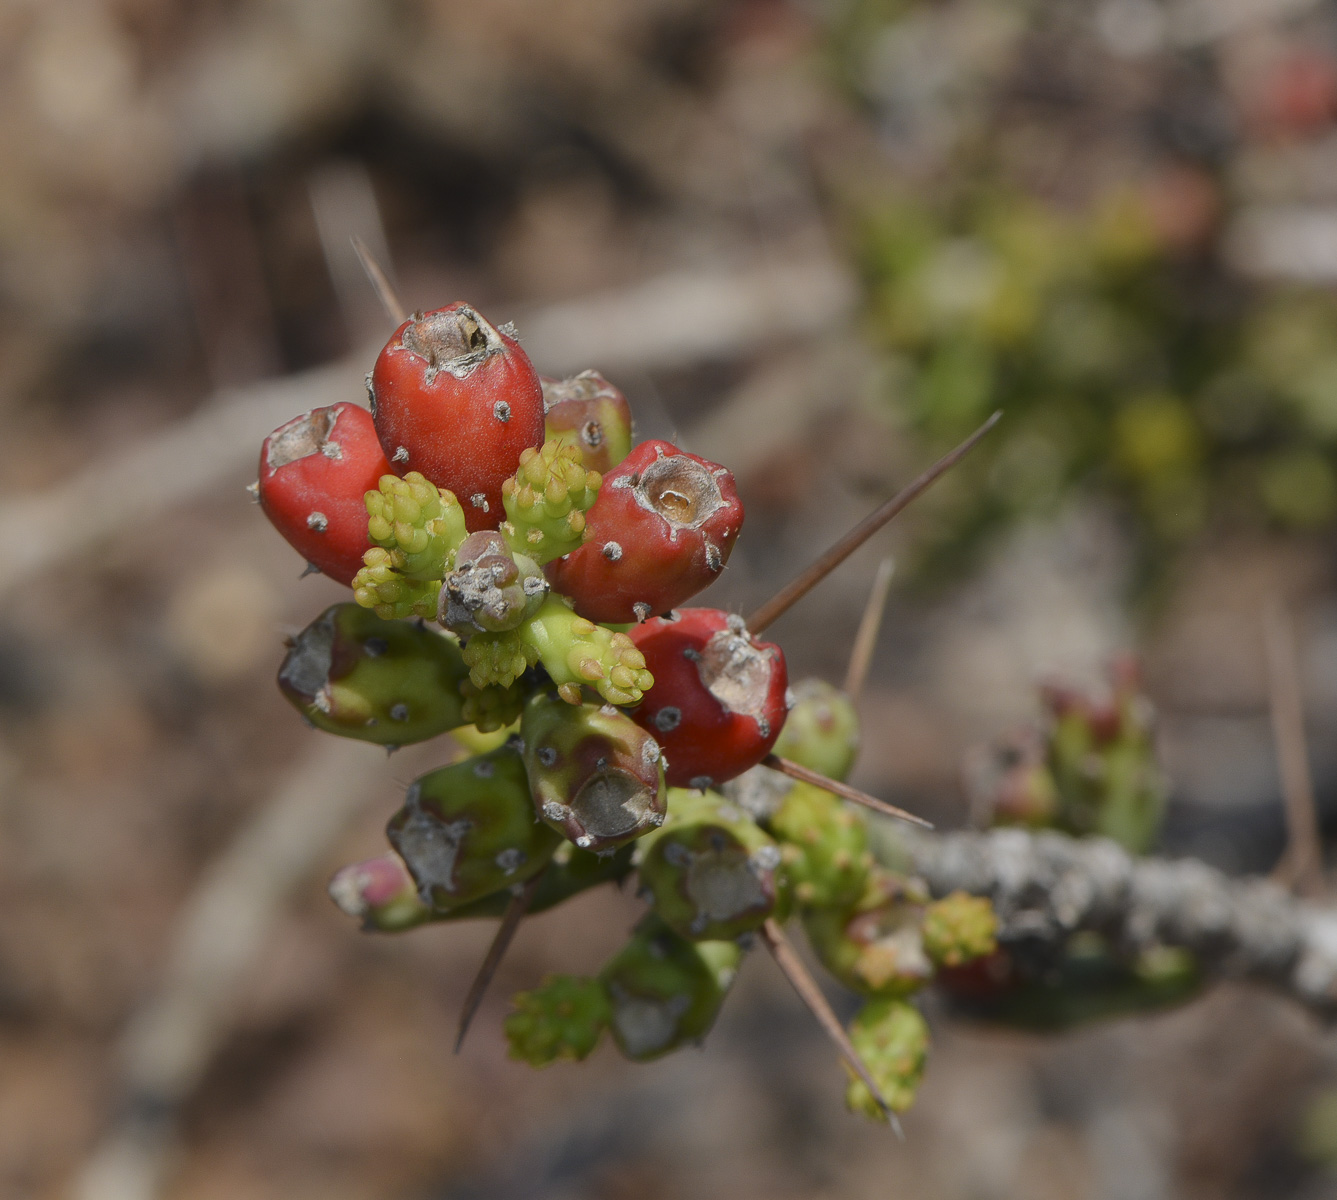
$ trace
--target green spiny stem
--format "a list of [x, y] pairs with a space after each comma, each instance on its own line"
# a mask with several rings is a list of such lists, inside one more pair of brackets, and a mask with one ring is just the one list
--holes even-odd
[[617, 706], [631, 706], [639, 703], [653, 683], [653, 676], [645, 668], [645, 659], [626, 634], [615, 632], [578, 616], [561, 597], [549, 596], [536, 615], [517, 629], [518, 637], [528, 651], [536, 656], [569, 703], [580, 703], [579, 690], [582, 686], [593, 687], [607, 703]]
[[508, 520], [502, 528], [513, 550], [531, 557], [541, 564], [570, 553], [582, 544], [585, 528], [585, 513], [593, 505], [602, 481], [599, 473], [585, 469], [579, 448], [563, 441], [550, 439], [539, 449], [527, 449], [522, 453], [516, 473], [502, 485], [503, 501]]
[[366, 492], [364, 499], [368, 514], [368, 537], [389, 553], [391, 565], [404, 577], [420, 581], [440, 580], [450, 565], [453, 553], [467, 535], [463, 510], [453, 493], [435, 486], [418, 472], [410, 472], [402, 478], [389, 474], [380, 477], [379, 490]]
[[361, 606], [372, 610], [384, 620], [410, 618], [435, 619], [440, 580], [420, 581], [406, 578], [394, 567], [391, 552], [379, 547], [368, 550], [363, 557], [364, 564], [352, 581], [355, 601]]

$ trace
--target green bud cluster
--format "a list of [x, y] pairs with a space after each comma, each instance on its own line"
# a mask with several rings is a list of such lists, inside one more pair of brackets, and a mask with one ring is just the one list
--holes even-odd
[[612, 1008], [602, 982], [596, 979], [562, 975], [550, 975], [534, 990], [517, 994], [513, 1001], [515, 1010], [507, 1017], [504, 1025], [511, 1057], [536, 1066], [546, 1066], [559, 1059], [583, 1060], [592, 1052], [612, 1018]]
[[456, 549], [467, 535], [464, 513], [453, 492], [435, 486], [415, 470], [402, 478], [389, 474], [380, 477], [378, 490], [365, 492], [364, 502], [369, 516], [368, 533], [370, 540], [389, 553], [391, 566], [406, 578], [422, 582], [439, 581], [447, 570]]
[[924, 949], [935, 964], [948, 967], [959, 967], [970, 961], [993, 953], [996, 949], [997, 917], [988, 901], [961, 891], [957, 891], [929, 905], [925, 912], [922, 933]]
[[535, 615], [518, 629], [519, 640], [544, 668], [565, 699], [577, 704], [581, 686], [593, 687], [607, 704], [618, 706], [635, 706], [653, 685], [653, 676], [645, 667], [645, 658], [626, 635], [578, 616], [561, 597], [550, 596]]
[[[850, 1040], [892, 1111], [903, 1112], [912, 1105], [924, 1069], [929, 1046], [929, 1032], [923, 1017], [912, 1005], [901, 1000], [881, 999], [867, 1002], [856, 1016], [849, 1029]], [[849, 1109], [875, 1120], [889, 1119], [862, 1081], [850, 1071], [851, 1077], [845, 1097]]]
[[432, 619], [436, 614], [440, 580], [419, 581], [406, 577], [394, 566], [392, 553], [382, 548], [372, 548], [365, 553], [363, 566], [354, 577], [352, 584], [355, 601], [363, 607], [374, 610], [377, 616], [385, 620], [411, 618]]
[[527, 449], [522, 453], [516, 473], [502, 484], [503, 501], [508, 521], [501, 527], [513, 549], [529, 556], [541, 564], [570, 553], [582, 544], [586, 525], [585, 514], [594, 503], [602, 480], [600, 473], [584, 468], [580, 448], [561, 440], [549, 439], [538, 449]]

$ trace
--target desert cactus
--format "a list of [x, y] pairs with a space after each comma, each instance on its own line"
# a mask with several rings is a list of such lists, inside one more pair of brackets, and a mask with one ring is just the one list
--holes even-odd
[[542, 379], [545, 410], [545, 430], [547, 438], [569, 444], [577, 449], [585, 466], [590, 470], [605, 473], [620, 463], [631, 450], [634, 440], [632, 414], [625, 395], [595, 370], [587, 370], [563, 380]]
[[795, 783], [766, 824], [773, 836], [780, 842], [787, 875], [793, 887], [795, 901], [802, 907], [844, 908], [856, 902], [864, 892], [872, 862], [864, 817], [830, 793], [809, 784]]
[[456, 549], [453, 569], [446, 573], [442, 582], [437, 615], [442, 625], [466, 639], [477, 633], [501, 633], [512, 630], [537, 612], [549, 590], [548, 583], [535, 562], [524, 554], [513, 554], [502, 537], [495, 531], [482, 531], [468, 536]]
[[959, 967], [970, 961], [992, 954], [996, 949], [997, 917], [987, 900], [958, 891], [929, 905], [925, 911], [922, 928], [922, 940], [925, 951], [935, 964], [947, 967]]
[[844, 781], [852, 768], [859, 749], [860, 728], [853, 702], [845, 693], [823, 680], [811, 678], [802, 680], [793, 687], [792, 705], [773, 749], [775, 753], [838, 781]]
[[609, 704], [617, 706], [636, 705], [653, 685], [654, 677], [646, 668], [645, 658], [627, 634], [611, 630], [580, 617], [560, 598], [551, 595], [533, 618], [523, 624], [517, 632], [521, 643], [533, 653], [568, 702], [577, 703], [581, 686], [592, 687]]
[[328, 886], [329, 895], [343, 912], [360, 920], [365, 931], [397, 932], [413, 928], [433, 919], [433, 911], [420, 897], [416, 884], [403, 861], [396, 854], [386, 854], [376, 858], [344, 867], [331, 880]]
[[394, 566], [391, 553], [383, 548], [377, 547], [366, 551], [363, 558], [364, 565], [354, 577], [351, 584], [356, 602], [363, 607], [374, 610], [377, 616], [387, 620], [415, 617], [428, 620], [435, 617], [440, 580], [422, 581], [412, 580], [399, 573]]

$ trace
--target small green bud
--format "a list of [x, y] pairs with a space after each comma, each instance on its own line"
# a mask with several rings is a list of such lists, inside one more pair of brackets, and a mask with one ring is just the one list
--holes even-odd
[[499, 633], [514, 629], [537, 611], [550, 590], [547, 580], [535, 562], [524, 554], [513, 554], [496, 530], [485, 530], [468, 536], [456, 551], [454, 568], [445, 574], [439, 600], [438, 617], [442, 625], [464, 638], [480, 633]]
[[278, 674], [279, 687], [287, 699], [318, 729], [379, 744], [402, 745], [426, 740], [466, 723], [459, 686], [466, 677], [466, 666], [454, 639], [421, 625], [384, 620], [354, 603], [334, 604], [293, 640]]
[[565, 698], [584, 686], [593, 687], [608, 704], [619, 706], [636, 706], [653, 684], [653, 676], [645, 667], [645, 658], [625, 633], [615, 632], [578, 616], [561, 597], [549, 596], [535, 616], [517, 629], [518, 638], [542, 664]]
[[476, 633], [467, 640], [462, 648], [462, 658], [468, 669], [470, 682], [479, 690], [492, 687], [509, 689], [524, 672], [539, 661], [538, 653], [523, 640], [516, 629], [499, 633]]
[[513, 1000], [515, 1010], [506, 1019], [504, 1025], [511, 1057], [534, 1066], [546, 1066], [559, 1059], [583, 1060], [592, 1052], [612, 1017], [612, 1009], [604, 987], [599, 979], [549, 974], [537, 989], [517, 994]]
[[829, 792], [806, 783], [796, 783], [786, 794], [777, 812], [766, 822], [771, 833], [780, 841], [787, 874], [794, 889], [794, 898], [801, 906], [846, 908], [856, 902], [864, 892], [872, 862], [864, 817]]
[[518, 752], [508, 746], [423, 775], [409, 787], [404, 806], [389, 822], [387, 832], [390, 842], [404, 860], [417, 883], [423, 902], [442, 912], [526, 881], [546, 866], [560, 839], [556, 833], [534, 819], [526, 775]]
[[368, 514], [368, 536], [372, 542], [388, 552], [390, 565], [405, 578], [420, 581], [439, 581], [449, 567], [453, 553], [467, 535], [464, 512], [452, 492], [437, 487], [415, 470], [400, 478], [392, 474], [381, 476], [378, 490], [365, 492], [364, 501]]
[[864, 896], [851, 909], [811, 909], [803, 913], [803, 923], [811, 946], [827, 970], [849, 989], [868, 996], [904, 996], [918, 989], [933, 977], [933, 965], [924, 949], [921, 931], [924, 904], [928, 899], [909, 882], [882, 870], [873, 870]]
[[536, 814], [582, 849], [601, 851], [620, 846], [663, 824], [667, 800], [661, 749], [653, 737], [626, 715], [610, 707], [588, 703], [572, 706], [546, 687], [535, 692], [526, 704], [520, 730]]
[[585, 513], [594, 504], [601, 482], [599, 473], [585, 468], [578, 447], [556, 440], [548, 440], [539, 449], [529, 448], [522, 452], [516, 473], [502, 484], [503, 502], [508, 519], [502, 528], [512, 548], [542, 564], [576, 550], [584, 541]]
[[682, 937], [703, 940], [733, 939], [760, 927], [775, 911], [782, 892], [781, 850], [741, 809], [711, 791], [701, 795], [680, 789], [669, 789], [669, 818], [661, 831], [647, 839], [638, 869], [642, 884], [651, 893], [656, 914]]
[[441, 580], [421, 581], [406, 578], [394, 567], [391, 554], [382, 548], [371, 548], [364, 554], [362, 567], [352, 581], [354, 599], [361, 607], [374, 610], [377, 616], [385, 620], [409, 618], [435, 619]]
[[[929, 1031], [921, 1014], [909, 1002], [893, 999], [875, 999], [865, 1004], [848, 1028], [851, 1042], [890, 1108], [896, 1112], [904, 1112], [912, 1105], [925, 1065], [929, 1044]], [[883, 1122], [888, 1118], [861, 1080], [850, 1070], [851, 1080], [845, 1093], [849, 1110]]]
[[996, 950], [997, 917], [989, 901], [962, 891], [956, 891], [929, 905], [925, 911], [922, 928], [922, 938], [925, 951], [937, 966], [958, 967], [969, 961], [991, 954]]
[[799, 682], [793, 687], [794, 699], [774, 748], [774, 753], [838, 781], [846, 780], [858, 753], [860, 737], [859, 721], [853, 702], [844, 692], [820, 679], [810, 678]]
[[733, 941], [689, 941], [678, 936], [651, 913], [638, 926], [629, 943], [605, 966], [600, 976], [612, 1005], [612, 1033], [623, 1055], [635, 1061], [648, 1061], [704, 1037], [712, 1026], [741, 961], [741, 950]]

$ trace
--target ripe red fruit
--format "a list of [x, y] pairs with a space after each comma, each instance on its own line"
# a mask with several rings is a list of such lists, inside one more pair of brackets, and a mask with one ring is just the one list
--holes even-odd
[[390, 471], [369, 412], [355, 404], [343, 403], [311, 411], [285, 424], [266, 438], [261, 449], [257, 497], [269, 520], [295, 549], [323, 573], [348, 586], [362, 565], [362, 555], [371, 547], [364, 493], [377, 488], [379, 478]]
[[641, 705], [630, 715], [659, 741], [667, 763], [666, 776], [669, 786], [707, 788], [729, 780], [758, 764], [771, 750], [783, 726], [788, 708], [787, 670], [783, 653], [777, 645], [758, 641], [748, 633], [740, 616], [715, 609], [684, 608], [633, 627], [628, 633], [656, 679]]
[[515, 471], [521, 452], [544, 441], [544, 408], [541, 382], [527, 355], [513, 338], [491, 326], [476, 310], [462, 302], [412, 317], [399, 327], [378, 356], [369, 380], [373, 417], [382, 446], [396, 474], [419, 470], [430, 482], [454, 492], [463, 507], [470, 532], [496, 527], [504, 517], [501, 484]]
[[639, 445], [605, 477], [598, 498], [586, 515], [586, 541], [579, 549], [547, 565], [547, 574], [555, 589], [573, 599], [578, 614], [596, 622], [619, 623], [643, 620], [681, 604], [710, 584], [724, 568], [743, 523], [743, 507], [737, 495], [732, 474], [722, 466], [682, 451], [666, 441], [649, 441]]

